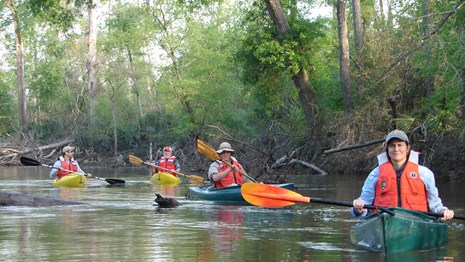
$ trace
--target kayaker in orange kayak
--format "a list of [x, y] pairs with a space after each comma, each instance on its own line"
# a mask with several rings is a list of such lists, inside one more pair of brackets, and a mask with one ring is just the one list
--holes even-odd
[[353, 201], [352, 214], [358, 218], [366, 217], [368, 210], [363, 208], [365, 204], [370, 205], [386, 207], [401, 207], [407, 209], [425, 212], [429, 211], [443, 214], [443, 220], [453, 219], [454, 212], [443, 205], [438, 193], [433, 172], [426, 167], [418, 164], [419, 153], [411, 150], [408, 137], [402, 130], [395, 130], [386, 135], [386, 152], [378, 156], [379, 167], [374, 168], [365, 181], [360, 197]]
[[67, 146], [65, 146], [62, 150], [63, 155], [59, 157], [57, 161], [54, 164], [52, 169], [50, 173], [50, 178], [55, 178], [55, 176], [59, 178], [61, 178], [67, 175], [73, 173], [68, 171], [71, 171], [86, 174], [87, 177], [92, 177], [92, 175], [83, 171], [76, 160], [74, 160], [75, 147]]

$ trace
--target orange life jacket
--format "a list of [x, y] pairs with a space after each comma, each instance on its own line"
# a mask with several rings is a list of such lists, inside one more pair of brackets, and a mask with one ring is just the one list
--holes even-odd
[[[61, 168], [62, 168], [75, 172], [79, 171], [78, 170], [77, 166], [74, 159], [72, 159], [69, 161], [69, 165], [68, 162], [62, 157], [58, 158], [61, 162]], [[57, 175], [58, 178], [61, 178], [67, 175], [73, 173], [66, 171], [58, 170]]]
[[[418, 153], [414, 151], [410, 151], [410, 156], [402, 173], [400, 180], [400, 189], [401, 207], [412, 210], [422, 211], [427, 212], [427, 198], [425, 186], [422, 180], [421, 181], [418, 165]], [[397, 179], [396, 173], [392, 164], [388, 159], [386, 154], [383, 154], [378, 157], [379, 163], [379, 176], [375, 188], [375, 197], [373, 205], [387, 207], [397, 207], [399, 198]]]
[[175, 160], [176, 158], [175, 156], [171, 156], [170, 158], [161, 157], [161, 158], [158, 164], [161, 168], [157, 168], [157, 172], [166, 172], [171, 174], [176, 177], [176, 173], [172, 172], [172, 170], [176, 170]]
[[[242, 176], [239, 171], [237, 172], [230, 172], [223, 178], [219, 181], [215, 182], [215, 188], [223, 188], [228, 186], [234, 183], [240, 185], [244, 184], [244, 180]], [[220, 167], [218, 171], [218, 173], [220, 173], [230, 168], [230, 167], [223, 162], [222, 161], [218, 161], [220, 165]], [[241, 165], [233, 158], [231, 158], [232, 164], [233, 165], [238, 167], [241, 172], [243, 169]]]

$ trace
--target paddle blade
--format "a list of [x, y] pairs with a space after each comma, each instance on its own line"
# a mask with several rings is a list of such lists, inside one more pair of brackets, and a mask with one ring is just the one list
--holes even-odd
[[137, 166], [141, 166], [144, 162], [143, 160], [137, 157], [132, 155], [128, 155], [129, 160], [133, 165]]
[[199, 184], [203, 184], [204, 182], [204, 178], [199, 176], [193, 175], [186, 175], [186, 177], [195, 183]]
[[293, 191], [282, 188], [276, 186], [257, 183], [248, 182], [243, 184], [241, 188], [241, 193], [244, 199], [249, 203], [253, 205], [265, 207], [270, 208], [276, 208], [283, 207], [295, 204], [296, 202], [309, 203], [311, 198], [305, 197]]
[[123, 185], [127, 182], [125, 180], [117, 179], [111, 179], [109, 178], [104, 180], [111, 185]]
[[199, 152], [211, 160], [216, 161], [214, 160], [219, 160], [221, 159], [216, 150], [209, 145], [203, 141], [199, 139], [196, 139], [196, 147]]
[[21, 157], [20, 160], [21, 164], [27, 166], [40, 166], [43, 165], [39, 162], [33, 159], [25, 157]]

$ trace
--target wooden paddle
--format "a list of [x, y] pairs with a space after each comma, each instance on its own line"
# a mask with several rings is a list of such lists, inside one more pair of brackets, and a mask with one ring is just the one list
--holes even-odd
[[138, 166], [142, 165], [143, 164], [153, 167], [155, 167], [163, 169], [177, 174], [185, 177], [198, 184], [203, 184], [204, 182], [204, 178], [199, 176], [193, 175], [188, 175], [172, 170], [165, 168], [159, 166], [154, 164], [155, 163], [146, 162], [139, 158], [135, 156], [131, 155], [128, 156], [130, 162], [135, 165]]
[[[25, 165], [26, 166], [41, 166], [49, 168], [60, 169], [53, 166], [41, 163], [36, 160], [29, 158], [25, 157], [21, 157], [20, 160], [21, 164]], [[117, 179], [110, 179], [102, 178], [94, 176], [89, 177], [92, 178], [94, 178], [98, 180], [103, 180], [107, 182], [111, 185], [121, 185], [125, 184], [126, 181], [125, 180]], [[63, 170], [71, 173], [75, 173], [86, 176], [85, 175], [85, 174], [65, 169], [61, 169]]]
[[[353, 203], [320, 199], [303, 196], [293, 191], [271, 185], [255, 183], [244, 183], [241, 188], [241, 194], [246, 201], [253, 205], [271, 208], [276, 208], [283, 207], [295, 204], [296, 202], [305, 203], [311, 203], [309, 202], [336, 205], [342, 206], [353, 207]], [[396, 215], [387, 208], [378, 206], [366, 205], [363, 208], [381, 210], [392, 215]], [[437, 217], [443, 217], [443, 214], [430, 212], [420, 212], [427, 215]], [[460, 216], [454, 215], [453, 219], [458, 219], [465, 220], [465, 216]]]
[[[213, 148], [209, 145], [203, 141], [199, 139], [196, 139], [196, 147], [199, 152], [208, 158], [213, 161], [219, 160], [221, 161], [231, 168], [232, 168], [232, 165], [224, 161], [223, 161], [214, 148]], [[251, 181], [257, 183], [257, 181], [245, 173], [244, 171], [240, 170], [239, 172], [246, 177]]]

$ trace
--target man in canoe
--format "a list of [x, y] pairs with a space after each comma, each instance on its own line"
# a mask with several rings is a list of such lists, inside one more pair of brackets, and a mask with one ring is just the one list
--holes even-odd
[[233, 157], [234, 151], [231, 146], [228, 142], [222, 142], [216, 152], [217, 152], [221, 158], [221, 161], [219, 160], [214, 161], [210, 166], [208, 172], [208, 177], [210, 181], [214, 184], [215, 188], [222, 188], [230, 186], [238, 185], [242, 185], [244, 182], [244, 178], [241, 173], [245, 172], [243, 168], [236, 158]]
[[181, 166], [179, 162], [176, 158], [176, 157], [172, 155], [172, 148], [169, 146], [165, 146], [163, 149], [163, 155], [160, 159], [155, 162], [156, 167], [152, 166], [151, 169], [152, 174], [159, 172], [166, 172], [171, 174], [176, 177], [176, 172], [180, 172], [181, 170]]
[[402, 130], [394, 130], [386, 136], [386, 152], [378, 156], [379, 166], [372, 170], [364, 183], [360, 197], [353, 201], [353, 207], [350, 212], [357, 218], [362, 218], [366, 216], [368, 212], [364, 205], [370, 205], [388, 207], [401, 207], [407, 209], [425, 212], [434, 212], [443, 214], [443, 219], [446, 220], [453, 218], [454, 212], [443, 205], [438, 193], [433, 172], [426, 167], [418, 164], [419, 153], [411, 150], [408, 137]]
[[65, 146], [62, 150], [63, 155], [58, 158], [58, 159], [54, 164], [52, 169], [50, 173], [50, 178], [54, 178], [55, 176], [59, 178], [61, 178], [65, 176], [74, 172], [76, 172], [84, 174], [88, 177], [89, 177], [93, 176], [89, 173], [85, 173], [80, 167], [77, 161], [75, 160], [74, 159], [75, 147], [67, 146]]

